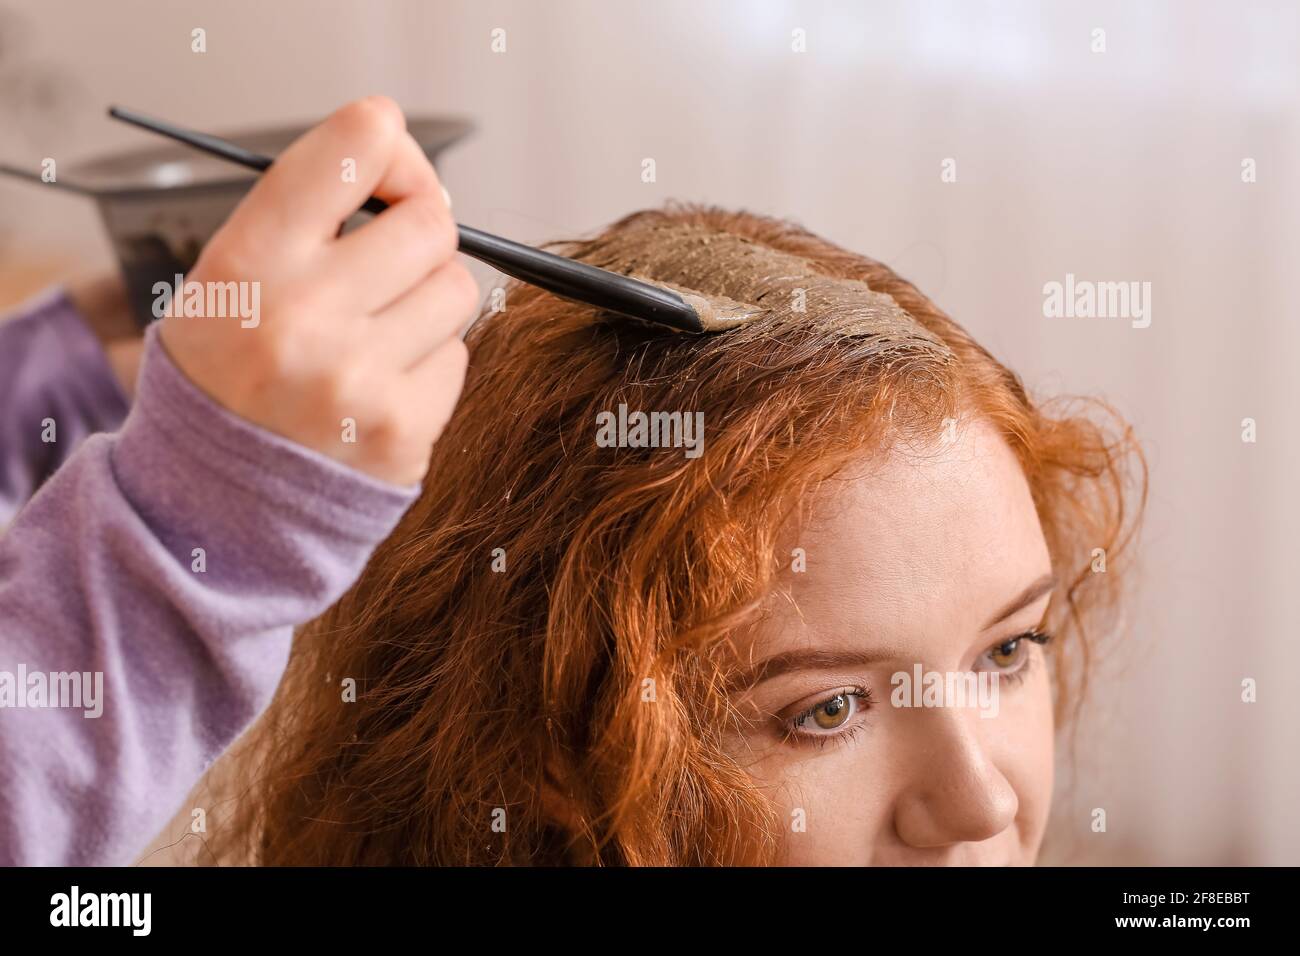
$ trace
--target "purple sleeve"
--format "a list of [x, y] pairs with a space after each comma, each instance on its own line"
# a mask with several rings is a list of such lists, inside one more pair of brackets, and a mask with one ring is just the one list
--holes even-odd
[[119, 433], [94, 435], [45, 483], [0, 538], [0, 864], [127, 864], [165, 824], [212, 761], [265, 709], [286, 665], [293, 627], [321, 613], [347, 589], [419, 491], [388, 485], [262, 430], [223, 410], [191, 384], [168, 359], [154, 329], [148, 332], [136, 403]]
[[44, 294], [14, 318], [0, 322], [0, 529], [8, 522], [42, 482], [56, 470], [89, 434], [117, 429], [127, 414], [128, 402], [110, 368], [101, 345], [61, 288]]

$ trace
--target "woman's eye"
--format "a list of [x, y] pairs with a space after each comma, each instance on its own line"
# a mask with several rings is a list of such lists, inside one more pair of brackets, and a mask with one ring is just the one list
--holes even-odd
[[[1050, 640], [1050, 635], [1037, 631], [1031, 631], [1002, 642], [989, 649], [977, 664], [976, 670], [991, 670], [997, 672], [1011, 673], [1019, 671], [1028, 664], [1030, 643], [1045, 644]], [[978, 666], [984, 659], [991, 663], [991, 667]]]
[[857, 688], [840, 691], [816, 704], [791, 720], [788, 725], [790, 732], [805, 736], [834, 736], [843, 730], [870, 702], [869, 691]]
[[818, 727], [825, 730], [832, 730], [842, 725], [850, 717], [851, 707], [847, 695], [838, 693], [835, 697], [813, 708], [812, 718]]
[[1021, 638], [1016, 638], [996, 646], [989, 651], [991, 660], [1000, 668], [1006, 669], [1014, 666], [1023, 653], [1023, 644]]

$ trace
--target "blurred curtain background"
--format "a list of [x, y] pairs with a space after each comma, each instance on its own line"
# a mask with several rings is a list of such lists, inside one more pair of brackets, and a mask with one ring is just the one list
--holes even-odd
[[[1292, 287], [1300, 248], [1300, 16], [1294, 3], [1122, 2], [691, 2], [328, 0], [155, 0], [0, 2], [0, 160], [37, 164], [148, 144], [148, 137], [102, 117], [111, 102], [217, 132], [319, 118], [345, 101], [374, 91], [391, 94], [411, 113], [465, 115], [479, 131], [447, 154], [440, 167], [461, 221], [528, 242], [584, 234], [631, 211], [678, 198], [788, 216], [834, 241], [887, 262], [917, 284], [1037, 391], [1104, 395], [1138, 428], [1152, 469], [1139, 595], [1093, 682], [1073, 766], [1064, 753], [1044, 863], [1300, 864], [1300, 633], [1294, 616], [1300, 529], [1297, 504], [1300, 326]], [[110, 249], [89, 201], [0, 181], [0, 306], [8, 306], [47, 281], [111, 266]], [[1070, 274], [1085, 280], [1151, 282], [1151, 327], [1137, 330], [1125, 319], [1045, 319], [1042, 286]], [[1242, 679], [1258, 681], [1258, 703], [1241, 702]], [[1107, 832], [1091, 832], [1092, 808], [1107, 810]], [[191, 53], [192, 29], [206, 30], [207, 53]], [[1242, 442], [1242, 419], [1257, 421], [1258, 442]], [[1257, 182], [1243, 182], [1243, 161], [1253, 159]], [[493, 30], [504, 30], [505, 52], [492, 52]], [[642, 181], [643, 160], [654, 159], [655, 182]], [[956, 182], [942, 181], [945, 160], [955, 160]]]

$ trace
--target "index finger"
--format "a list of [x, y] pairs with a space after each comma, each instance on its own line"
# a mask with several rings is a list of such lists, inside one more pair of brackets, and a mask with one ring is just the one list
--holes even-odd
[[399, 107], [388, 97], [375, 96], [349, 103], [293, 142], [265, 173], [229, 219], [234, 227], [254, 225], [270, 247], [332, 241], [343, 223], [376, 191], [389, 203], [423, 190], [439, 191], [439, 183], [431, 163], [421, 152], [402, 148], [407, 137], [404, 117]]

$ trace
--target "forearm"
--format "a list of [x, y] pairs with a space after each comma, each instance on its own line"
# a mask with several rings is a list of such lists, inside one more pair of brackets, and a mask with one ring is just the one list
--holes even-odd
[[151, 334], [136, 406], [119, 434], [93, 436], [40, 490], [0, 540], [0, 675], [70, 673], [102, 675], [102, 698], [89, 707], [33, 706], [30, 687], [14, 689], [25, 706], [0, 706], [0, 864], [111, 864], [128, 862], [167, 819], [210, 763], [266, 706], [284, 669], [293, 627], [314, 617], [340, 596], [413, 499], [416, 491], [384, 484], [243, 422], [214, 404], [184, 379]]

